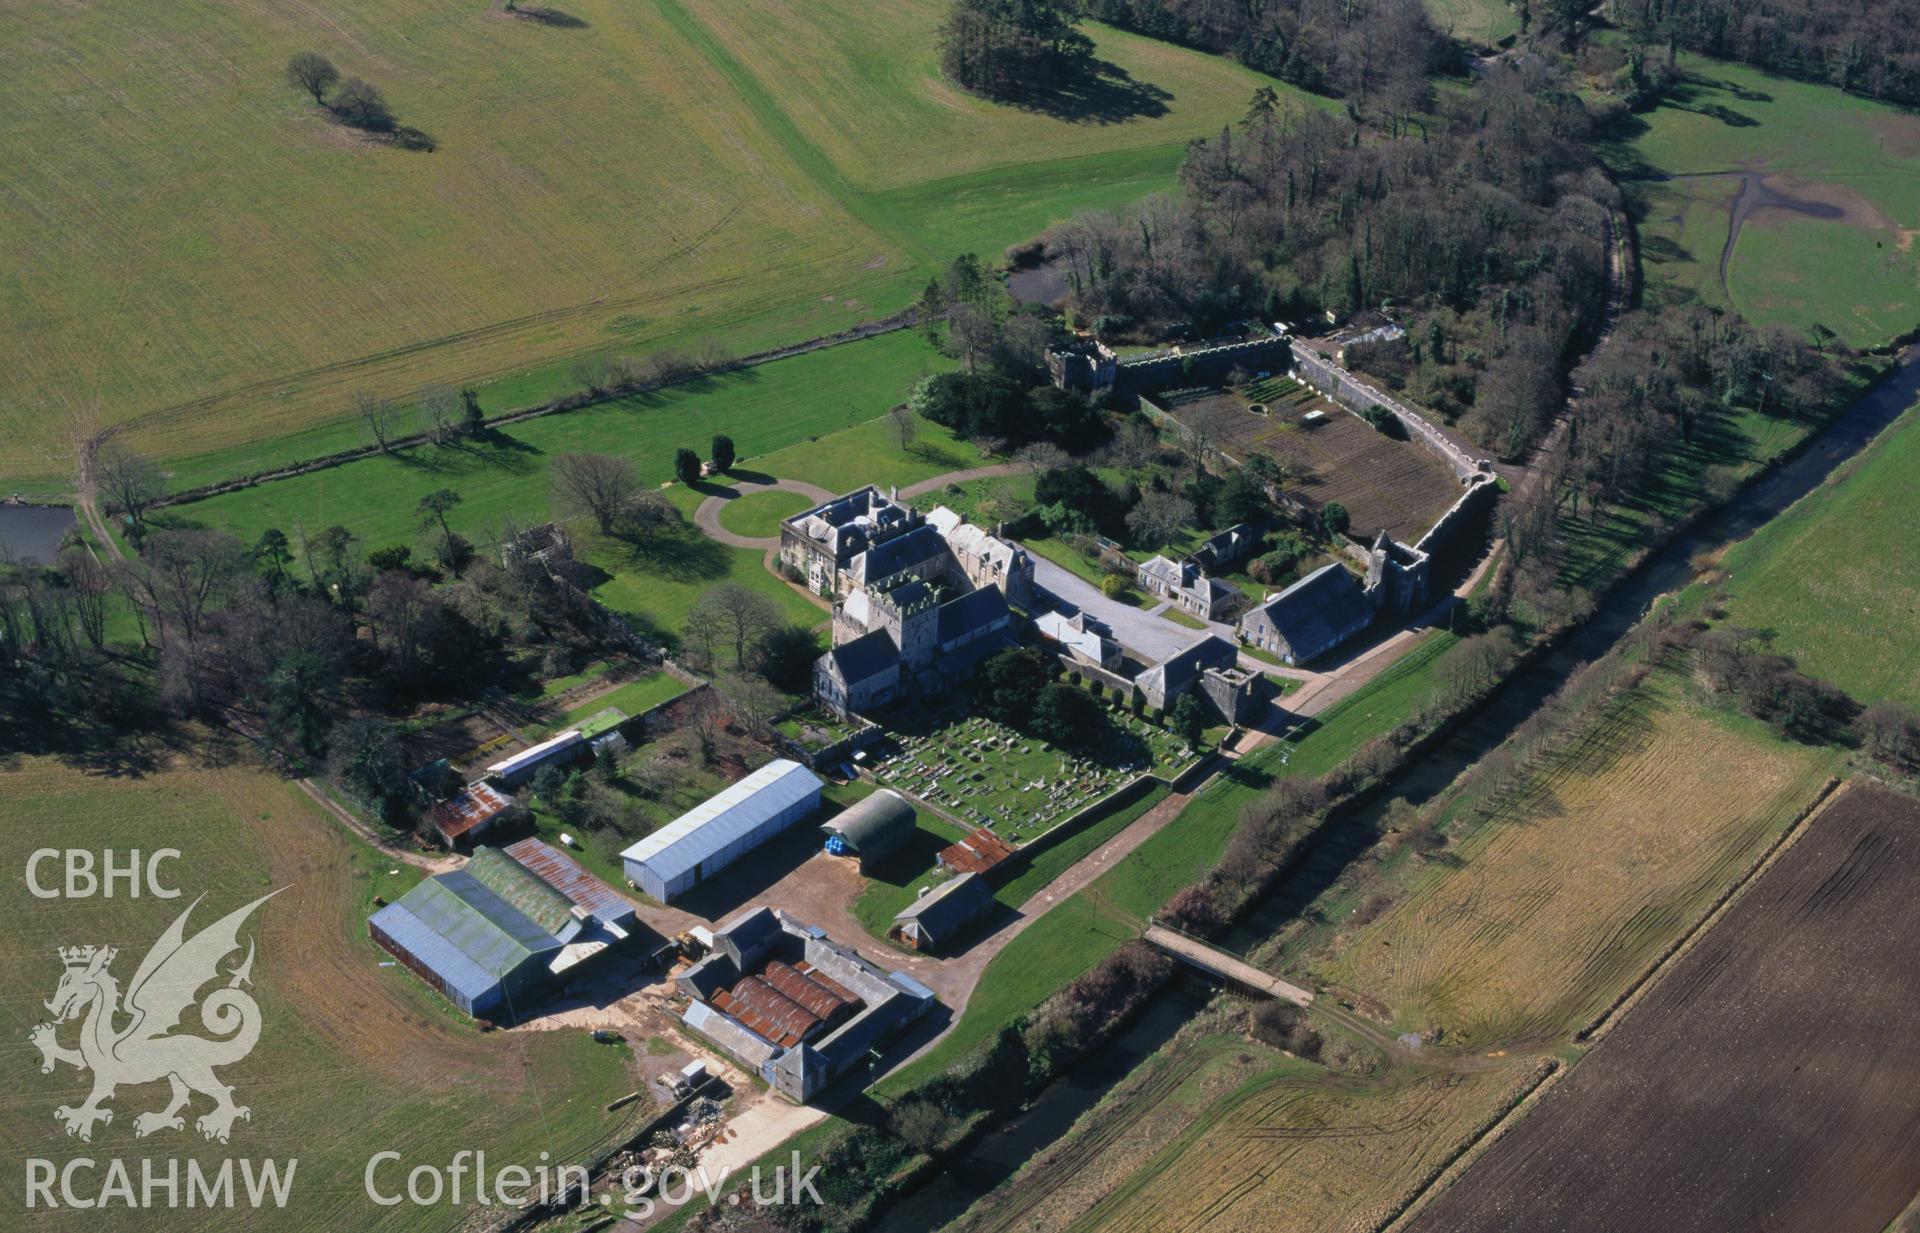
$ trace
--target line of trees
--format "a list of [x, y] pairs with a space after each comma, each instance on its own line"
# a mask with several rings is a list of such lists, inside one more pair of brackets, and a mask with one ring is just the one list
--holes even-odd
[[1230, 5], [1208, 0], [1079, 0], [1079, 12], [1099, 20], [1158, 38], [1230, 56], [1255, 69], [1308, 90], [1345, 97], [1364, 107], [1378, 100], [1390, 109], [1403, 108], [1426, 93], [1426, 76], [1451, 54], [1419, 0], [1248, 0]]
[[1829, 84], [1847, 90], [1910, 105], [1920, 104], [1920, 3], [1915, 0], [1880, 0], [1868, 4], [1834, 0], [1615, 0], [1608, 7], [1609, 16], [1635, 41], [1642, 44], [1676, 44], [1707, 55], [1747, 63], [1771, 72]]

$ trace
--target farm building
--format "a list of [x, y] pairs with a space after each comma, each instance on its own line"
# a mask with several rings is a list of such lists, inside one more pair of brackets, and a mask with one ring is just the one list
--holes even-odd
[[497, 781], [504, 787], [511, 788], [527, 780], [543, 766], [565, 764], [581, 756], [586, 751], [586, 739], [579, 729], [570, 729], [486, 767], [486, 778]]
[[1141, 673], [1135, 681], [1147, 706], [1164, 711], [1189, 692], [1195, 692], [1229, 723], [1243, 723], [1254, 711], [1258, 702], [1259, 677], [1238, 668], [1239, 651], [1229, 640], [1209, 633]]
[[832, 854], [857, 856], [863, 872], [904, 846], [915, 833], [915, 811], [905, 797], [890, 789], [880, 789], [821, 825], [827, 851]]
[[940, 866], [962, 873], [985, 873], [1013, 855], [1015, 850], [1010, 843], [983, 825], [938, 853], [937, 861]]
[[481, 848], [463, 868], [429, 878], [370, 917], [370, 931], [376, 942], [469, 1015], [517, 1017], [558, 984], [579, 973], [581, 965], [649, 930], [636, 922], [634, 906], [564, 854], [537, 839], [524, 839], [506, 848]]
[[676, 989], [691, 1001], [682, 1020], [756, 1072], [784, 1096], [798, 1103], [811, 1099], [836, 1078], [861, 1063], [929, 1011], [935, 1002], [933, 993], [904, 973], [882, 971], [852, 950], [833, 942], [824, 932], [759, 907], [714, 930], [710, 953], [675, 978]]
[[1303, 663], [1331, 650], [1365, 629], [1374, 619], [1374, 605], [1359, 581], [1337, 562], [1323, 567], [1252, 608], [1239, 622], [1239, 635], [1246, 642], [1278, 656], [1289, 664]]
[[1057, 611], [1048, 611], [1034, 620], [1034, 629], [1043, 637], [1058, 644], [1062, 652], [1073, 660], [1111, 670], [1119, 666], [1123, 657], [1122, 648], [1110, 636], [1110, 628], [1081, 612], [1069, 617]]
[[467, 786], [451, 799], [435, 804], [426, 811], [426, 820], [442, 843], [451, 850], [466, 850], [481, 839], [492, 825], [514, 804], [512, 796], [497, 790], [482, 780]]
[[822, 782], [806, 768], [793, 760], [781, 759], [769, 763], [625, 850], [621, 855], [629, 881], [660, 902], [668, 902], [819, 809]]
[[923, 894], [894, 918], [888, 934], [919, 951], [931, 951], [948, 943], [986, 915], [994, 905], [994, 893], [984, 878], [976, 873], [965, 873]]

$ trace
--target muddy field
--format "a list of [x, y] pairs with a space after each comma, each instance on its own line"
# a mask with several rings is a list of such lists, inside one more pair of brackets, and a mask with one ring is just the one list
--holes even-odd
[[[1217, 447], [1237, 457], [1257, 450], [1292, 464], [1303, 472], [1303, 479], [1288, 490], [1316, 510], [1330, 502], [1340, 502], [1351, 514], [1350, 534], [1369, 541], [1380, 529], [1409, 544], [1417, 542], [1460, 492], [1447, 466], [1415, 443], [1386, 436], [1343, 408], [1290, 380], [1264, 381], [1245, 390], [1182, 391], [1159, 400], [1180, 423], [1206, 436]], [[1318, 409], [1326, 418], [1315, 426], [1304, 424], [1301, 417]]]
[[1839, 796], [1573, 1072], [1413, 1223], [1423, 1233], [1521, 1229], [1594, 1230], [1818, 1229], [1826, 1233], [1878, 1233], [1909, 1203], [1920, 1171], [1920, 1054], [1912, 1045], [1920, 1024], [1913, 940], [1920, 923], [1920, 801], [1865, 786]]

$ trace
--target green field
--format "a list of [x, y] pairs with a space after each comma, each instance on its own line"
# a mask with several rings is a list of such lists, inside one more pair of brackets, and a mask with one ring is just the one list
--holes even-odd
[[[1816, 85], [1772, 76], [1744, 67], [1683, 55], [1687, 76], [1655, 109], [1626, 117], [1602, 154], [1624, 181], [1635, 222], [1649, 301], [1698, 302], [1732, 307], [1757, 324], [1828, 328], [1852, 345], [1877, 345], [1920, 325], [1920, 253], [1914, 250], [1920, 210], [1920, 115]], [[1762, 174], [1765, 188], [1802, 206], [1761, 208], [1748, 215], [1728, 259], [1724, 289], [1719, 265], [1729, 237], [1731, 208], [1742, 187], [1741, 172]]]
[[[120, 750], [139, 777], [101, 777], [42, 758], [15, 759], [0, 775], [0, 859], [9, 869], [0, 957], [24, 985], [5, 1002], [3, 1026], [13, 1054], [0, 1146], [8, 1160], [95, 1158], [94, 1187], [101, 1185], [107, 1158], [126, 1157], [139, 1178], [137, 1157], [199, 1161], [208, 1168], [227, 1158], [297, 1160], [291, 1202], [270, 1220], [248, 1209], [145, 1211], [129, 1223], [144, 1229], [410, 1229], [441, 1233], [457, 1213], [446, 1207], [376, 1207], [365, 1199], [361, 1176], [373, 1152], [398, 1150], [407, 1164], [447, 1162], [455, 1150], [485, 1148], [494, 1159], [536, 1165], [541, 1151], [571, 1160], [634, 1122], [632, 1112], [605, 1113], [607, 1095], [633, 1089], [632, 1058], [626, 1046], [595, 1045], [581, 1032], [481, 1033], [370, 941], [364, 924], [375, 893], [394, 898], [420, 875], [348, 837], [291, 785], [238, 764], [207, 771], [177, 767], [159, 746]], [[262, 1036], [252, 1054], [220, 1071], [251, 1111], [225, 1146], [205, 1141], [192, 1127], [135, 1139], [134, 1115], [166, 1104], [165, 1084], [124, 1085], [110, 1102], [117, 1115], [87, 1142], [66, 1136], [54, 1117], [55, 1105], [81, 1103], [87, 1077], [67, 1066], [43, 1076], [26, 1038], [61, 976], [56, 946], [109, 945], [121, 948], [110, 969], [126, 986], [147, 950], [196, 895], [208, 896], [190, 918], [189, 932], [276, 888], [242, 935], [259, 939], [251, 990], [261, 1006]], [[130, 898], [122, 885], [113, 898], [31, 899], [20, 873], [34, 848], [68, 846], [94, 851], [178, 847], [182, 856], [162, 866], [162, 881], [183, 893], [181, 899]], [[97, 1229], [102, 1214], [64, 1209], [32, 1213], [36, 1229]], [[0, 1204], [24, 1211], [23, 1171], [15, 1166], [0, 1181]], [[189, 1120], [212, 1106], [203, 1095], [187, 1111]], [[71, 1022], [60, 1031], [66, 1044], [77, 1034]]]
[[[934, 73], [932, 42], [941, 0], [904, 0], [878, 21], [864, 5], [567, 0], [556, 23], [450, 0], [350, 1], [319, 8], [190, 2], [130, 14], [83, 6], [48, 10], [0, 52], [1, 158], [12, 170], [3, 216], [15, 258], [0, 289], [12, 346], [0, 376], [9, 450], [0, 484], [53, 486], [65, 475], [64, 424], [75, 413], [130, 426], [134, 444], [181, 464], [182, 480], [242, 471], [355, 443], [359, 427], [344, 420], [358, 394], [402, 402], [433, 382], [481, 382], [489, 410], [528, 403], [569, 386], [569, 363], [583, 354], [632, 354], [714, 337], [739, 353], [837, 330], [906, 305], [936, 263], [966, 248], [990, 255], [1085, 206], [1111, 206], [1169, 186], [1185, 142], [1237, 117], [1261, 78], [1228, 62], [1095, 26], [1099, 53], [1134, 84], [1074, 115], [994, 106], [951, 91]], [[287, 55], [311, 48], [381, 88], [402, 122], [430, 133], [438, 149], [418, 154], [368, 142], [332, 122], [281, 81]]]
[[[505, 516], [535, 521], [549, 516], [551, 457], [566, 451], [611, 452], [633, 459], [643, 480], [666, 482], [676, 447], [704, 449], [712, 433], [727, 433], [736, 441], [742, 471], [768, 467], [766, 455], [814, 437], [829, 438], [849, 425], [881, 416], [919, 376], [947, 363], [917, 336], [900, 332], [706, 379], [662, 393], [632, 397], [510, 425], [479, 441], [439, 447], [415, 447], [249, 488], [165, 510], [161, 525], [206, 526], [230, 531], [250, 544], [268, 527], [312, 534], [337, 521], [359, 535], [364, 549], [426, 542], [413, 510], [422, 494], [449, 487], [463, 496], [449, 522], [485, 551]], [[812, 623], [822, 617], [806, 600], [764, 569], [759, 551], [722, 546], [688, 525], [637, 550], [582, 523], [574, 528], [589, 558], [608, 575], [595, 592], [603, 601], [672, 639], [699, 593], [721, 581], [738, 581], [774, 598], [794, 620]], [[689, 515], [706, 493], [674, 486], [668, 495]]]
[[1920, 485], [1920, 413], [1910, 411], [1865, 452], [1834, 478], [1726, 553], [1723, 562], [1731, 623], [1774, 632], [1774, 650], [1791, 655], [1806, 673], [1832, 681], [1864, 704], [1890, 699], [1920, 708], [1920, 546], [1906, 529]]

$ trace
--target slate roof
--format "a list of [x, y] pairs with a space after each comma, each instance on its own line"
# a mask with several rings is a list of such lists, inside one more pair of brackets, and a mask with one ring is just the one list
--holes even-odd
[[838, 669], [840, 675], [849, 685], [875, 677], [899, 666], [898, 650], [884, 629], [877, 629], [835, 648], [826, 653]]
[[943, 644], [956, 641], [968, 633], [987, 627], [1011, 616], [1004, 597], [997, 587], [987, 585], [942, 605], [938, 610], [937, 638]]
[[1139, 681], [1143, 687], [1152, 688], [1156, 683], [1160, 693], [1170, 700], [1184, 693], [1206, 668], [1230, 668], [1238, 663], [1238, 651], [1234, 644], [1216, 635], [1208, 634], [1140, 674]]
[[993, 903], [994, 894], [986, 879], [977, 873], [967, 872], [945, 883], [916, 900], [894, 918], [896, 923], [915, 922], [933, 942], [949, 938], [986, 913]]
[[1337, 561], [1313, 572], [1262, 603], [1247, 616], [1248, 622], [1265, 622], [1302, 657], [1309, 657], [1335, 644], [1357, 627], [1371, 620], [1373, 612], [1360, 582]]
[[862, 581], [870, 583], [883, 580], [939, 556], [947, 550], [945, 542], [934, 527], [923, 525], [867, 548], [857, 572]]

